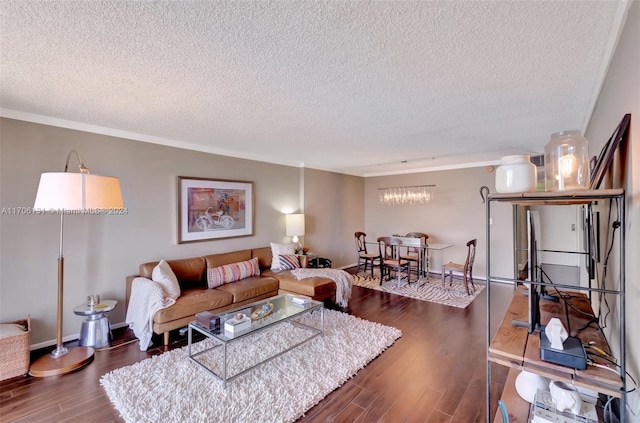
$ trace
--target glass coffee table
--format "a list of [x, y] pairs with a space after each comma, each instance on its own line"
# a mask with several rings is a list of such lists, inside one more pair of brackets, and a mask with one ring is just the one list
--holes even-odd
[[[188, 353], [189, 359], [203, 368], [223, 382], [224, 389], [228, 382], [269, 361], [303, 344], [320, 335], [324, 335], [324, 303], [305, 297], [283, 294], [239, 307], [220, 314], [220, 330], [210, 330], [193, 321], [188, 326]], [[243, 314], [250, 319], [250, 326], [233, 332], [225, 331], [225, 321], [233, 321], [238, 314]], [[193, 331], [199, 332], [209, 339], [195, 344], [193, 342]], [[314, 315], [310, 316], [313, 311], [319, 313], [319, 323]], [[275, 349], [268, 351], [267, 344]], [[305, 302], [300, 305], [299, 300], [304, 298]], [[310, 324], [317, 323], [319, 327]]]

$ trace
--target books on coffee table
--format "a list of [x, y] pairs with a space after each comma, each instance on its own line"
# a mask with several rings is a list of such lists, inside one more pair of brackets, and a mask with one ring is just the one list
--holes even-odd
[[294, 305], [305, 306], [311, 303], [312, 299], [308, 297], [293, 297], [292, 300], [291, 300]]

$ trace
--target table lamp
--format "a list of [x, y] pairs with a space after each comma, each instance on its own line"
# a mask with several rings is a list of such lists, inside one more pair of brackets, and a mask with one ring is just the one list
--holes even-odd
[[[41, 377], [65, 374], [83, 367], [92, 362], [94, 351], [92, 347], [65, 347], [62, 342], [64, 261], [63, 252], [63, 231], [65, 214], [101, 214], [105, 210], [121, 209], [124, 207], [118, 178], [91, 175], [77, 152], [73, 149], [67, 156], [64, 172], [54, 172], [42, 173], [34, 205], [34, 209], [52, 212], [60, 214], [60, 238], [58, 264], [57, 332], [56, 347], [52, 352], [34, 361], [29, 370], [29, 374], [35, 377]], [[69, 162], [74, 153], [79, 161], [80, 173], [67, 173]]]

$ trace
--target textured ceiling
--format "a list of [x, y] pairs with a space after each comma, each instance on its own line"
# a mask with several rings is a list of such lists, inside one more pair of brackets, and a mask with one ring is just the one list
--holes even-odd
[[0, 111], [3, 116], [70, 127], [233, 156], [336, 171], [363, 176], [495, 161], [505, 154], [541, 153], [552, 132], [569, 129], [585, 130], [628, 8], [627, 2], [611, 1], [222, 1], [0, 1]]

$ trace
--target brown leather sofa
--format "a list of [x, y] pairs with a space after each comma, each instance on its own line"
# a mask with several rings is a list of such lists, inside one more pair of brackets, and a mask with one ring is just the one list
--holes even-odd
[[[209, 311], [215, 314], [279, 294], [288, 293], [309, 296], [316, 300], [335, 302], [336, 285], [333, 280], [321, 277], [306, 278], [298, 280], [288, 271], [274, 271], [270, 269], [272, 257], [270, 246], [191, 258], [167, 261], [179, 281], [181, 294], [174, 305], [156, 312], [153, 321], [153, 331], [157, 334], [164, 334], [164, 345], [169, 344], [169, 331], [183, 327], [195, 319], [195, 313]], [[233, 263], [249, 260], [257, 256], [261, 270], [261, 275], [247, 278], [211, 289], [207, 286], [207, 269]], [[149, 262], [139, 265], [139, 276], [151, 279], [152, 271], [159, 262]], [[137, 276], [127, 276], [126, 281], [126, 303], [128, 308], [132, 282]], [[306, 267], [306, 257], [301, 256], [301, 267]]]

